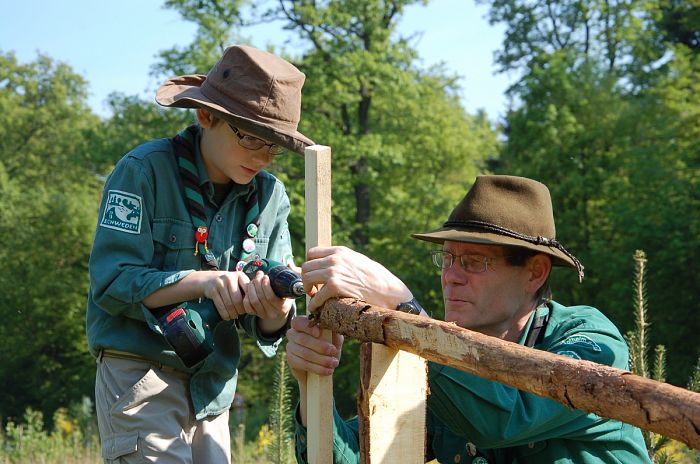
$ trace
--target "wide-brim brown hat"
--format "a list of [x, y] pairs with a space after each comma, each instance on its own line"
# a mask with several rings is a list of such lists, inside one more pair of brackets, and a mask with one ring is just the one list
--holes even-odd
[[446, 241], [466, 242], [488, 245], [516, 246], [550, 255], [553, 265], [572, 267], [578, 271], [580, 280], [583, 278], [583, 265], [556, 240], [555, 225], [550, 193], [547, 187], [542, 183], [523, 177], [496, 175], [478, 176], [473, 186], [451, 213], [448, 219], [441, 228], [424, 233], [412, 234], [413, 238], [438, 243]]
[[155, 99], [162, 107], [205, 108], [235, 126], [255, 136], [303, 155], [305, 146], [313, 145], [313, 141], [297, 131], [301, 110], [301, 90], [306, 76], [290, 63], [272, 54], [249, 46], [234, 45], [227, 48], [219, 62], [206, 75], [184, 75], [167, 80], [158, 90]]

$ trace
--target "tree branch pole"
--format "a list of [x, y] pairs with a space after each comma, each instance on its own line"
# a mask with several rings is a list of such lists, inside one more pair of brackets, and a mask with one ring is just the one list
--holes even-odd
[[[306, 249], [317, 246], [331, 246], [331, 151], [329, 146], [314, 145], [305, 148], [305, 213]], [[307, 447], [309, 464], [323, 464], [332, 462], [332, 436], [333, 430], [332, 407], [333, 394], [332, 383], [332, 376], [320, 376], [309, 372], [307, 379], [307, 434], [308, 440]], [[332, 341], [332, 332], [328, 330], [323, 330], [322, 338], [327, 341]], [[307, 308], [309, 300], [307, 296]]]
[[696, 449], [700, 449], [700, 394], [681, 388], [635, 375], [627, 371], [587, 361], [578, 360], [530, 348], [458, 327], [454, 324], [378, 307], [353, 299], [331, 299], [314, 315], [321, 327], [364, 341], [369, 341], [417, 354], [428, 360], [457, 368], [466, 372], [562, 403], [570, 407], [614, 419], [679, 440]]

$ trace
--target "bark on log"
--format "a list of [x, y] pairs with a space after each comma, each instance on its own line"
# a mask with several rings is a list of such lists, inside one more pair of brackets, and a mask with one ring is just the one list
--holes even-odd
[[454, 324], [377, 307], [358, 300], [345, 298], [329, 300], [315, 316], [323, 327], [357, 339], [381, 344], [417, 354], [428, 360], [454, 367], [484, 378], [501, 383], [560, 402], [572, 408], [594, 413], [600, 416], [618, 420], [679, 440], [696, 449], [700, 449], [700, 394], [681, 388], [635, 375], [627, 371], [587, 361], [578, 360], [526, 347], [458, 327]]

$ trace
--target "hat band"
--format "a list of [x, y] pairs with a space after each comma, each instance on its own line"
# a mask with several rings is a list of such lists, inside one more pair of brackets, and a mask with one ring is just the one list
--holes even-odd
[[442, 227], [460, 227], [481, 230], [492, 233], [508, 236], [531, 243], [536, 245], [552, 247], [559, 250], [572, 260], [578, 273], [581, 282], [584, 275], [583, 266], [577, 258], [567, 250], [556, 240], [541, 236], [532, 236], [520, 233], [504, 227], [478, 220], [458, 221], [446, 221]]

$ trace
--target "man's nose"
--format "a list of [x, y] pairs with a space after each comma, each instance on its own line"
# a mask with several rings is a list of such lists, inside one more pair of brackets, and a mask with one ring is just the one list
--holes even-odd
[[454, 283], [466, 283], [468, 274], [462, 266], [460, 258], [455, 258], [450, 267], [443, 269], [443, 274], [446, 281]]

